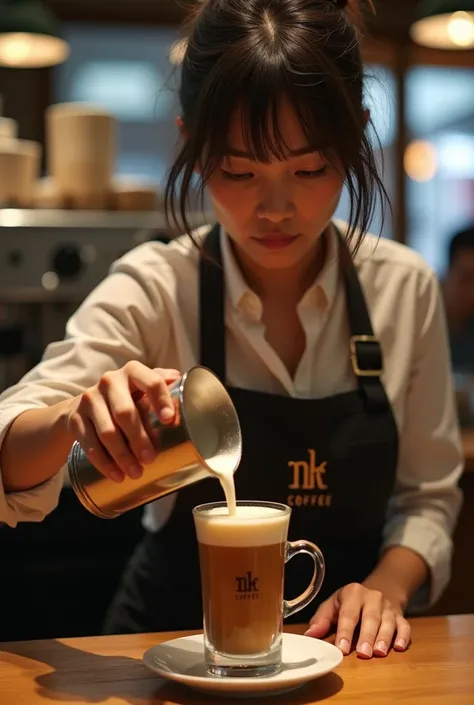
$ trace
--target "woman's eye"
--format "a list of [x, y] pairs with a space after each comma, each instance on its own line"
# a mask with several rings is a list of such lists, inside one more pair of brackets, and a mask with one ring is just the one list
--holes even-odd
[[230, 172], [224, 169], [222, 169], [222, 173], [223, 173], [225, 177], [235, 181], [244, 181], [253, 178], [254, 174], [252, 173], [236, 173]]
[[327, 171], [328, 167], [326, 166], [320, 168], [316, 170], [298, 170], [295, 175], [305, 178], [316, 178], [324, 175]]

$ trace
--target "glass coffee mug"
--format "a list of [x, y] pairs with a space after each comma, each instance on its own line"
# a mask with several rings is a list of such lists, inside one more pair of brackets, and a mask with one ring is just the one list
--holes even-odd
[[[324, 558], [318, 547], [308, 541], [303, 540], [292, 542], [287, 541], [291, 510], [288, 506], [272, 502], [238, 501], [236, 516], [230, 516], [225, 501], [197, 506], [193, 511], [199, 549], [203, 600], [205, 663], [208, 672], [213, 675], [254, 677], [271, 675], [281, 670], [283, 619], [303, 609], [315, 598], [321, 587], [325, 572]], [[309, 554], [314, 560], [314, 574], [308, 589], [299, 597], [290, 601], [283, 600], [285, 564], [297, 554]]]

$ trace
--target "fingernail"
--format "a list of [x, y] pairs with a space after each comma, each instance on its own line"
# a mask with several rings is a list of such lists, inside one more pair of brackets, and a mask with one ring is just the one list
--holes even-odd
[[306, 636], [311, 636], [317, 632], [316, 626], [312, 624], [304, 634]]
[[160, 413], [160, 417], [163, 421], [167, 421], [171, 419], [174, 415], [174, 411], [169, 407], [166, 407], [162, 409]]
[[134, 479], [138, 479], [142, 476], [143, 472], [142, 468], [138, 466], [134, 465], [130, 465], [128, 469], [128, 474], [130, 478]]
[[120, 483], [124, 481], [124, 477], [123, 473], [117, 470], [113, 470], [110, 474], [110, 478], [115, 482]]
[[344, 638], [339, 641], [338, 647], [342, 652], [342, 653], [346, 655], [349, 654], [350, 650], [350, 644], [348, 640]]
[[358, 654], [367, 658], [371, 658], [373, 654], [373, 650], [369, 643], [367, 642], [363, 642], [357, 650]]
[[384, 655], [388, 655], [388, 648], [387, 644], [383, 641], [378, 641], [374, 648], [374, 651], [381, 653]]
[[140, 459], [142, 460], [144, 464], [148, 464], [152, 463], [155, 458], [155, 456], [149, 451], [142, 451], [140, 455]]
[[407, 644], [405, 640], [403, 639], [397, 639], [394, 644], [395, 648], [402, 650], [405, 650], [407, 646]]

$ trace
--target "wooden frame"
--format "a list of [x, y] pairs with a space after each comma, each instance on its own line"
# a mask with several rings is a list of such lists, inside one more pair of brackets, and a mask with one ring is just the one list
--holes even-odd
[[451, 52], [420, 47], [409, 41], [385, 41], [368, 37], [363, 40], [362, 51], [365, 62], [379, 64], [391, 69], [394, 73], [397, 87], [397, 131], [395, 177], [396, 188], [393, 206], [394, 216], [393, 228], [395, 239], [403, 243], [407, 241], [407, 203], [406, 199], [407, 185], [407, 179], [404, 166], [404, 157], [408, 141], [408, 136], [406, 118], [406, 77], [409, 70], [416, 66], [425, 66], [463, 68], [474, 70], [474, 51], [455, 51]]

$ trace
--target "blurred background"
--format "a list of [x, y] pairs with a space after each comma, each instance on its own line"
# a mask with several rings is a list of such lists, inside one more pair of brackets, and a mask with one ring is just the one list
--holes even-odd
[[[112, 261], [141, 241], [172, 238], [161, 213], [161, 183], [173, 159], [177, 135], [180, 29], [186, 3], [169, 0], [0, 0], [0, 390], [12, 384], [38, 361], [47, 343], [63, 336], [66, 319], [94, 286], [105, 276]], [[474, 591], [468, 580], [474, 509], [474, 386], [474, 216], [474, 1], [379, 0], [362, 42], [366, 71], [366, 99], [381, 145], [378, 156], [393, 210], [382, 223], [380, 207], [374, 215], [372, 230], [409, 245], [419, 252], [437, 272], [446, 299], [460, 414], [463, 423], [467, 469], [462, 483], [467, 498], [456, 537], [455, 569], [452, 584], [435, 612], [440, 613], [474, 612]], [[78, 505], [70, 488], [65, 487], [58, 510], [42, 524], [0, 529], [0, 582], [4, 596], [0, 630], [0, 640], [99, 634], [104, 613], [127, 559], [141, 533], [140, 511], [110, 522], [92, 518]], [[348, 202], [344, 195], [337, 216], [348, 216]], [[195, 224], [208, 221], [208, 216], [196, 209]], [[462, 231], [462, 236], [451, 246], [452, 237]]]

